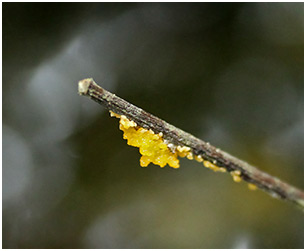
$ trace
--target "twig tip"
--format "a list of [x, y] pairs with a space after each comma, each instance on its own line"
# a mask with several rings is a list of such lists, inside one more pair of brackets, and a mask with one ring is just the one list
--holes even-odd
[[79, 95], [86, 95], [88, 91], [89, 87], [89, 86], [93, 81], [93, 79], [92, 78], [89, 78], [81, 80], [78, 82], [78, 89]]

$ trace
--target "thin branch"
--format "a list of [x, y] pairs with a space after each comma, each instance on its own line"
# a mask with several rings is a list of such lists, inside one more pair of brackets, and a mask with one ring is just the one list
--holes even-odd
[[225, 168], [227, 172], [233, 173], [239, 173], [239, 176], [245, 181], [256, 186], [269, 194], [273, 197], [277, 197], [286, 201], [292, 202], [303, 209], [304, 205], [304, 192], [284, 182], [277, 178], [272, 176], [241, 160], [219, 149], [172, 125], [120, 98], [99, 86], [95, 83], [93, 79], [90, 78], [79, 81], [79, 94], [87, 96], [112, 111], [120, 115], [124, 115], [130, 120], [134, 121], [140, 126], [144, 128], [153, 130], [154, 133], [163, 133], [163, 138], [169, 142], [177, 146], [183, 146], [190, 147], [193, 154], [211, 162], [220, 167]]

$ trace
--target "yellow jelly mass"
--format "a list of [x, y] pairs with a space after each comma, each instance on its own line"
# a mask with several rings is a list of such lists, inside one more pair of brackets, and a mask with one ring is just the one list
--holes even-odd
[[151, 130], [149, 130], [139, 127], [138, 128], [136, 123], [128, 119], [124, 116], [120, 116], [120, 128], [124, 133], [123, 138], [127, 140], [127, 144], [139, 148], [139, 152], [143, 155], [140, 160], [140, 166], [145, 167], [152, 163], [163, 167], [167, 164], [174, 168], [179, 168], [179, 161], [177, 157], [177, 153], [170, 151], [166, 143], [163, 142], [162, 134], [156, 134]]
[[216, 172], [226, 172], [226, 169], [222, 167], [219, 167], [209, 161], [204, 160], [203, 163], [204, 166], [211, 169], [212, 170]]
[[198, 155], [194, 157], [195, 160], [199, 162], [203, 162], [203, 160], [202, 156]]
[[117, 114], [111, 111], [110, 112], [110, 116], [120, 118], [120, 123], [119, 127], [123, 132], [123, 138], [127, 140], [127, 144], [139, 148], [139, 152], [143, 155], [140, 159], [140, 165], [144, 167], [148, 166], [151, 162], [162, 167], [168, 164], [170, 166], [174, 168], [179, 168], [179, 162], [178, 157], [186, 157], [191, 160], [194, 159], [199, 162], [203, 162], [204, 166], [213, 170], [217, 172], [226, 172], [226, 169], [222, 167], [219, 167], [209, 161], [203, 160], [203, 157], [199, 155], [195, 157], [192, 152], [190, 147], [184, 146], [175, 146], [164, 141], [162, 132], [155, 134], [151, 129], [149, 130], [140, 127], [133, 121], [129, 120], [126, 116]]
[[178, 156], [182, 157], [186, 157], [188, 154], [190, 158], [192, 158], [191, 155], [192, 157], [191, 149], [189, 147], [183, 146], [177, 146], [176, 149]]
[[233, 171], [229, 173], [231, 174], [234, 181], [237, 182], [241, 182], [242, 179], [240, 175], [241, 175], [241, 171], [237, 170]]
[[[168, 164], [170, 166], [174, 168], [179, 168], [179, 161], [178, 157], [186, 157], [191, 160], [194, 159], [199, 162], [203, 162], [204, 166], [216, 172], [226, 172], [226, 168], [217, 166], [215, 160], [213, 163], [207, 160], [204, 160], [201, 155], [193, 155], [190, 147], [184, 146], [175, 146], [164, 141], [162, 132], [155, 134], [151, 129], [149, 130], [138, 126], [134, 121], [130, 120], [124, 115], [119, 115], [111, 111], [110, 112], [111, 117], [121, 118], [120, 119], [119, 129], [123, 131], [123, 138], [127, 140], [127, 144], [139, 148], [139, 152], [143, 155], [140, 159], [140, 165], [144, 167], [148, 166], [151, 162], [162, 167]], [[241, 182], [241, 170], [230, 171], [232, 177], [235, 182]], [[251, 190], [257, 190], [257, 185], [249, 183], [247, 187]]]
[[257, 190], [258, 187], [254, 184], [250, 183], [249, 182], [248, 187], [249, 189], [253, 191]]

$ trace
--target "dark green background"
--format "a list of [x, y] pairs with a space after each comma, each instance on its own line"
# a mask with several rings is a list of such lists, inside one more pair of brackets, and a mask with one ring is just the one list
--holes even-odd
[[304, 239], [303, 213], [291, 205], [272, 198], [261, 191], [249, 191], [245, 183], [235, 184], [228, 174], [214, 173], [195, 161], [182, 160], [180, 169], [160, 168], [151, 164], [146, 168], [140, 168], [138, 149], [126, 145], [118, 128], [118, 121], [110, 117], [104, 108], [77, 94], [77, 81], [92, 76], [100, 85], [142, 108], [191, 133], [257, 166], [261, 169], [303, 189], [303, 138], [304, 134], [303, 111], [303, 50], [303, 3], [131, 3], [61, 4], [3, 3], [3, 10], [3, 195], [3, 248], [303, 248]]

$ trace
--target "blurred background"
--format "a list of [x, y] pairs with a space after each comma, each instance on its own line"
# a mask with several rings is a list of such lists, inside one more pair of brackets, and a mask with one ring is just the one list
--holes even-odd
[[2, 184], [3, 248], [304, 248], [303, 212], [291, 205], [273, 198], [260, 191], [248, 191], [246, 183], [235, 184], [229, 174], [214, 173], [197, 162], [182, 159], [180, 168], [176, 170], [167, 166], [162, 169], [151, 164], [146, 168], [140, 168], [138, 149], [127, 145], [118, 128], [118, 120], [110, 117], [107, 110], [87, 98], [78, 96], [77, 84], [80, 79], [91, 77], [104, 88], [176, 126], [298, 187], [303, 189], [303, 139], [304, 135], [303, 110], [303, 66], [304, 52], [303, 3], [65, 3], [3, 3], [3, 127], [2, 131], [3, 161]]

